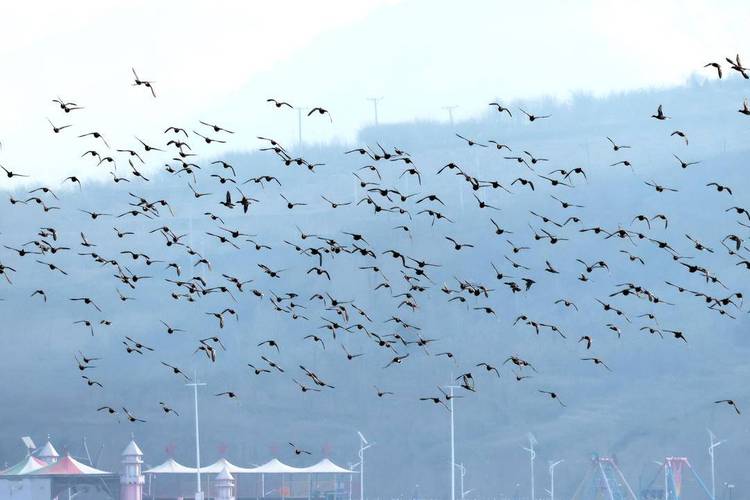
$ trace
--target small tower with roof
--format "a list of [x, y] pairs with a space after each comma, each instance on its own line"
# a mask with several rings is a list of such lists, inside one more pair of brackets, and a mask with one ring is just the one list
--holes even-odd
[[122, 453], [122, 471], [120, 477], [120, 500], [142, 500], [143, 487], [145, 479], [142, 473], [143, 453], [133, 439], [132, 439]]
[[49, 464], [55, 463], [59, 460], [59, 455], [57, 451], [51, 442], [48, 435], [46, 442], [36, 455], [40, 459]]
[[234, 478], [226, 467], [226, 465], [215, 478], [216, 498], [218, 500], [235, 500], [235, 482]]

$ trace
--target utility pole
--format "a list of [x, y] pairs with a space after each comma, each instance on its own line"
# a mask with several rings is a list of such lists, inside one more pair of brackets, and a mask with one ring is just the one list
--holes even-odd
[[383, 99], [382, 95], [381, 97], [371, 97], [367, 98], [367, 100], [372, 102], [374, 111], [374, 122], [375, 126], [379, 126], [378, 113], [378, 102]]
[[451, 105], [449, 106], [445, 106], [441, 109], [447, 110], [449, 118], [449, 121], [452, 127], [454, 124], [453, 110], [459, 107], [458, 105]]
[[536, 453], [534, 449], [534, 445], [537, 444], [537, 440], [535, 438], [532, 433], [528, 433], [529, 448], [522, 448], [530, 453], [530, 458], [531, 485], [531, 500], [535, 500], [535, 483], [534, 468], [534, 464]]
[[192, 382], [185, 384], [188, 386], [192, 386], [194, 390], [194, 400], [195, 422], [195, 435], [196, 457], [196, 469], [197, 489], [195, 497], [195, 500], [203, 500], [203, 494], [201, 486], [201, 477], [200, 452], [199, 423], [198, 400], [198, 387], [207, 385], [204, 383], [198, 382], [197, 371], [194, 370], [194, 376]]
[[712, 499], [715, 499], [715, 470], [714, 449], [726, 441], [727, 440], [715, 441], [715, 437], [711, 430], [707, 429], [710, 439], [710, 445], [708, 451], [710, 457], [711, 467], [711, 489]]
[[559, 460], [552, 463], [552, 460], [549, 464], [550, 484], [550, 491], [549, 489], [550, 496], [550, 500], [554, 500], [554, 494], [555, 490], [554, 483], [554, 468], [565, 460]]

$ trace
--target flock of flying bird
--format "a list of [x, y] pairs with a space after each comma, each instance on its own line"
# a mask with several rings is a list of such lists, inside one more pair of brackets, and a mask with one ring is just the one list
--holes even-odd
[[[459, 362], [453, 352], [430, 352], [439, 338], [422, 330], [417, 319], [421, 300], [470, 305], [475, 312], [495, 317], [499, 314], [488, 302], [499, 287], [515, 295], [532, 291], [542, 275], [563, 279], [554, 262], [522, 263], [524, 254], [534, 245], [566, 245], [575, 239], [598, 238], [622, 243], [623, 265], [641, 267], [647, 262], [635, 252], [638, 244], [652, 245], [670, 257], [676, 270], [702, 277], [706, 287], [697, 291], [668, 280], [666, 285], [679, 294], [690, 295], [721, 316], [735, 318], [742, 306], [743, 293], [727, 289], [723, 281], [698, 261], [703, 253], [724, 252], [744, 269], [750, 269], [750, 253], [742, 236], [732, 233], [710, 246], [687, 234], [668, 241], [655, 232], [670, 228], [667, 214], [635, 214], [629, 225], [586, 226], [580, 206], [563, 195], [589, 179], [588, 167], [541, 169], [553, 161], [493, 140], [481, 140], [454, 134], [468, 148], [494, 148], [518, 175], [507, 183], [477, 176], [455, 162], [435, 167], [422, 164], [404, 149], [367, 144], [344, 152], [344, 158], [360, 161], [351, 171], [361, 197], [343, 200], [322, 192], [301, 201], [284, 194], [278, 174], [264, 173], [246, 179], [242, 168], [220, 159], [200, 166], [194, 145], [226, 144], [235, 132], [206, 121], [193, 128], [168, 126], [161, 140], [147, 142], [137, 137], [134, 146], [113, 148], [101, 131], [76, 130], [72, 117], [86, 109], [82, 105], [56, 97], [59, 116], [49, 122], [53, 134], [67, 134], [82, 145], [82, 157], [111, 169], [112, 182], [126, 186], [125, 209], [104, 213], [65, 206], [53, 186], [32, 187], [25, 196], [10, 195], [11, 210], [38, 208], [46, 221], [29, 241], [4, 241], [0, 259], [0, 278], [9, 288], [24, 279], [21, 263], [32, 261], [46, 270], [44, 285], [31, 293], [31, 300], [66, 300], [76, 310], [104, 314], [97, 301], [82, 289], [78, 297], [55, 297], [58, 282], [70, 278], [55, 256], [75, 253], [97, 269], [109, 269], [113, 293], [125, 308], [144, 284], [159, 281], [161, 290], [172, 299], [199, 308], [206, 297], [219, 297], [223, 307], [202, 312], [215, 323], [215, 332], [194, 342], [195, 353], [212, 365], [226, 348], [223, 340], [229, 319], [238, 323], [243, 302], [256, 299], [305, 330], [298, 340], [355, 360], [371, 353], [350, 351], [341, 338], [358, 334], [383, 353], [383, 369], [391, 370], [420, 354]], [[224, 222], [241, 216], [251, 219], [258, 204], [274, 204], [293, 215], [315, 198], [318, 209], [370, 211], [373, 218], [394, 219], [393, 234], [412, 236], [419, 220], [443, 231], [443, 241], [434, 243], [435, 259], [397, 248], [391, 242], [377, 241], [364, 230], [330, 235], [305, 233], [306, 214], [295, 216], [295, 236], [273, 244]], [[476, 204], [475, 215], [486, 220], [486, 235], [503, 240], [502, 263], [475, 262], [494, 283], [458, 277], [440, 262], [441, 254], [470, 252], [479, 243], [464, 241], [450, 234], [454, 218], [450, 200], [426, 189], [430, 178], [453, 176]], [[592, 297], [592, 302], [612, 317], [603, 328], [620, 338], [626, 326], [637, 320], [641, 332], [686, 343], [690, 334], [679, 328], [662, 326], [654, 312], [640, 313], [637, 307], [674, 304], [640, 283], [619, 283], [607, 299]], [[184, 179], [185, 190], [214, 228], [203, 235], [180, 234], [169, 225], [174, 206], [168, 199], [150, 199], [138, 193], [140, 184], [151, 182], [144, 167], [152, 157], [172, 156], [164, 173]], [[304, 393], [334, 389], [332, 382], [304, 364], [290, 369], [276, 359], [285, 340], [270, 338], [257, 342], [258, 356], [247, 363], [251, 376], [285, 375]], [[454, 381], [466, 394], [452, 396], [440, 386], [437, 393], [413, 398], [447, 408], [451, 397], [463, 397], [477, 390], [477, 372], [499, 377], [507, 368], [517, 382], [533, 377], [539, 368], [520, 354], [510, 354], [495, 362], [470, 363]], [[525, 234], [502, 225], [500, 195], [521, 191], [552, 197], [560, 205], [560, 220], [531, 210]], [[85, 234], [63, 234], [54, 225], [57, 211], [80, 215], [90, 224], [114, 224], [110, 239], [129, 246], [116, 255], [100, 255], [96, 241]], [[388, 294], [393, 302], [391, 315], [379, 318], [361, 304], [367, 299], [335, 296], [332, 284], [350, 279], [356, 272], [371, 275], [376, 283], [366, 294]], [[273, 138], [258, 137], [265, 145], [259, 150], [275, 159], [280, 169], [298, 168], [316, 176], [325, 165], [296, 155]], [[208, 258], [188, 243], [194, 235], [211, 242], [212, 251], [242, 254], [242, 264], [217, 271]], [[96, 391], [104, 386], [94, 375], [103, 359], [79, 351], [73, 356], [82, 381]], [[539, 335], [549, 333], [568, 339], [563, 327], [519, 313], [513, 324]], [[611, 371], [606, 361], [590, 353], [598, 340], [592, 334], [573, 337], [581, 351], [580, 360]], [[306, 264], [279, 269], [263, 262], [263, 256], [292, 249]], [[133, 332], [119, 340], [125, 353], [136, 356], [155, 356], [154, 350]], [[615, 265], [601, 258], [591, 263], [579, 258], [580, 272], [576, 280], [584, 287], [593, 275]], [[602, 136], [613, 152], [612, 166], [632, 167], [626, 153], [632, 147]], [[97, 411], [133, 422], [144, 422], [123, 404], [102, 404]], [[93, 335], [113, 324], [109, 319], [81, 319], [73, 323]], [[736, 216], [739, 227], [750, 228], [750, 210], [728, 202], [726, 217]], [[156, 258], [134, 248], [142, 237], [160, 242], [162, 253]], [[167, 373], [189, 382], [190, 372], [169, 361], [153, 358]], [[85, 189], [79, 175], [68, 176], [61, 183], [75, 185], [63, 196], [76, 200]], [[279, 292], [280, 285], [291, 288], [302, 279], [320, 290], [308, 297], [293, 291]], [[159, 329], [172, 338], [187, 334], [170, 321], [160, 321]], [[348, 274], [334, 274], [328, 264], [335, 259], [351, 261]], [[564, 397], [548, 386], [535, 391], [564, 407]], [[156, 99], [154, 81], [141, 80], [133, 68], [133, 86], [144, 87]], [[584, 306], [562, 297], [553, 304], [573, 313]], [[27, 176], [12, 168], [0, 165], [10, 184]], [[688, 131], [665, 128], [665, 134], [689, 144]], [[644, 183], [661, 195], [679, 190], [648, 180]], [[650, 118], [664, 123], [672, 118], [660, 104]], [[518, 109], [530, 123], [555, 118]], [[731, 187], [712, 182], [706, 186], [733, 198]], [[749, 78], [738, 57], [728, 60], [731, 69]], [[493, 101], [492, 108], [511, 117], [515, 110]], [[317, 106], [306, 115], [312, 119], [331, 113]], [[232, 399], [240, 398], [236, 390], [228, 389], [214, 396]], [[278, 110], [294, 107], [283, 100], [267, 99]], [[682, 171], [700, 163], [675, 157]], [[374, 385], [375, 396], [390, 398], [394, 393]], [[180, 414], [165, 401], [158, 404], [165, 414]], [[718, 399], [716, 404], [727, 404], [740, 414], [734, 399]], [[684, 256], [679, 249], [688, 244], [697, 254]], [[119, 229], [126, 218], [133, 221], [132, 231]], [[414, 193], [399, 189], [398, 182], [417, 189]], [[750, 116], [747, 100], [737, 112]], [[723, 78], [722, 64], [709, 63], [718, 73]], [[297, 455], [308, 452], [289, 442]], [[127, 174], [117, 171], [126, 162]]]

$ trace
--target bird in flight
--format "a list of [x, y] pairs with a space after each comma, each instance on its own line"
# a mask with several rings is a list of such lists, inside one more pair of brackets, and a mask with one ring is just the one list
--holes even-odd
[[2, 169], [5, 173], [7, 178], [11, 179], [15, 177], [20, 177], [25, 178], [29, 177], [28, 175], [20, 174], [16, 172], [11, 171], [4, 167], [4, 166], [0, 165], [0, 169]]
[[651, 115], [651, 117], [661, 121], [668, 119], [671, 117], [664, 115], [662, 105], [660, 104], [657, 109], [657, 110], [656, 114]]
[[332, 124], [332, 118], [329, 111], [328, 110], [321, 107], [313, 107], [307, 114], [308, 117], [316, 113], [320, 115], [327, 115], [329, 119], [329, 120]]
[[[191, 381], [184, 368], [190, 361], [229, 379], [233, 362], [259, 391], [280, 394], [292, 387], [296, 397], [324, 397], [337, 381], [323, 374], [338, 362], [334, 376], [358, 384], [377, 367], [399, 397], [368, 380], [367, 397], [398, 401], [400, 411], [420, 400], [447, 408], [452, 397], [468, 397], [509, 367], [517, 382], [556, 369], [581, 368], [581, 361], [612, 371], [593, 351], [615, 341], [619, 349], [658, 341], [679, 356], [687, 343], [694, 314], [708, 314], [718, 327], [731, 329], [744, 309], [744, 274], [750, 267], [747, 233], [750, 211], [743, 207], [743, 191], [719, 153], [684, 153], [676, 149], [711, 146], [699, 122], [667, 114], [648, 94], [649, 104], [636, 108], [632, 128], [656, 126], [643, 111], [656, 108], [653, 120], [675, 119], [674, 126], [643, 138], [616, 127], [604, 112], [590, 115], [586, 128], [593, 142], [546, 129], [559, 123], [572, 128], [577, 116], [558, 106], [539, 116], [518, 107], [522, 120], [497, 120], [495, 112], [513, 117], [511, 108], [498, 101], [488, 103], [492, 115], [462, 124], [463, 135], [446, 125], [434, 125], [442, 136], [426, 151], [421, 125], [377, 137], [364, 132], [353, 146], [289, 146], [258, 129], [259, 150], [247, 159], [241, 154], [247, 130], [202, 121], [178, 125], [177, 116], [145, 124], [122, 139], [103, 124], [78, 123], [90, 110], [59, 118], [83, 106], [57, 98], [49, 118], [36, 117], [52, 148], [65, 141], [80, 149], [70, 158], [61, 153], [68, 177], [26, 187], [29, 165], [0, 165], [10, 186], [0, 234], [0, 299], [31, 322], [54, 320], [61, 305], [76, 315], [54, 325], [68, 340], [54, 349], [69, 349], [76, 388], [114, 398], [97, 412], [131, 422], [143, 422], [128, 410], [179, 415], [160, 395], [161, 384]], [[422, 396], [399, 386], [395, 377], [428, 381], [446, 360], [463, 373], [454, 379], [467, 392], [452, 396], [441, 387]], [[445, 312], [471, 334], [489, 320], [517, 335], [512, 344], [499, 343], [493, 351], [483, 337], [464, 338], [446, 330], [434, 312]], [[721, 79], [706, 85], [727, 85], [722, 72], [727, 68], [749, 77], [738, 56], [703, 66]], [[103, 375], [102, 367], [145, 373], [150, 389]], [[261, 96], [260, 105], [294, 109], [308, 117], [332, 116], [326, 108], [295, 108], [287, 101]], [[507, 349], [528, 350], [555, 351], [557, 363], [542, 367], [543, 354], [533, 364]], [[734, 127], [737, 94], [709, 110]], [[566, 407], [556, 392], [525, 384], [517, 389], [542, 394]], [[131, 68], [133, 86], [145, 87], [156, 97], [154, 86]], [[566, 387], [575, 380], [560, 377], [571, 407], [582, 399]], [[242, 386], [214, 397], [241, 400]], [[86, 180], [104, 166], [102, 186]], [[291, 359], [304, 375], [283, 369]], [[82, 354], [95, 344], [102, 358]], [[736, 112], [750, 117], [747, 98]], [[552, 118], [539, 128], [524, 123]], [[598, 169], [594, 165], [624, 166], [630, 169]], [[143, 407], [132, 394], [151, 400]], [[314, 118], [305, 126], [326, 127]], [[110, 217], [118, 218], [117, 227], [106, 226]], [[576, 150], [569, 158], [555, 152]], [[309, 453], [291, 444], [296, 455]], [[604, 356], [615, 368], [619, 360]]]
[[156, 95], [153, 85], [154, 82], [152, 81], [141, 80], [138, 76], [135, 69], [131, 67], [134, 77], [134, 81], [133, 86], [143, 86], [149, 89], [155, 99]]
[[722, 70], [720, 63], [714, 62], [710, 62], [703, 66], [707, 68], [710, 67], [716, 69], [718, 78], [721, 79], [723, 75]]
[[713, 402], [716, 404], [726, 404], [732, 407], [737, 414], [741, 414], [741, 412], [737, 406], [734, 400], [730, 399], [724, 399], [722, 400], [718, 400]]
[[291, 108], [289, 109], [293, 109], [293, 106], [287, 102], [278, 100], [276, 99], [270, 98], [265, 101], [268, 102], [273, 103], [276, 108], [280, 108], [284, 106]]
[[538, 390], [538, 392], [548, 395], [551, 399], [556, 400], [562, 407], [566, 407], [566, 406], [560, 399], [557, 393], [551, 391], [543, 390]]
[[510, 118], [511, 116], [512, 118], [512, 114], [509, 108], [505, 107], [499, 103], [497, 102], [493, 102], [489, 103], [489, 106], [494, 106], [499, 113], [506, 112]]
[[294, 451], [295, 456], [296, 455], [300, 455], [302, 454], [311, 455], [311, 452], [308, 451], [297, 447], [296, 445], [291, 442], [287, 443], [291, 446]]
[[528, 113], [528, 112], [521, 108], [518, 109], [527, 117], [530, 122], [533, 122], [537, 120], [542, 119], [550, 118], [552, 116], [550, 115], [536, 115]]

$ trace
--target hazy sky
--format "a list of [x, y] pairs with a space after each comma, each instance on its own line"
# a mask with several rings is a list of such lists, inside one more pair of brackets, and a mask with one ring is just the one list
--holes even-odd
[[[323, 106], [331, 110], [334, 124], [320, 118], [304, 120], [304, 137], [311, 141], [348, 140], [374, 119], [369, 97], [381, 97], [380, 122], [411, 120], [416, 118], [447, 119], [443, 106], [457, 104], [456, 119], [484, 112], [489, 98], [509, 99], [549, 95], [564, 97], [579, 89], [599, 94], [647, 86], [680, 84], [693, 72], [712, 75], [697, 62], [717, 60], [749, 47], [742, 24], [750, 17], [750, 4], [738, 1], [547, 1], [507, 2], [493, 1], [375, 0], [311, 2], [285, 0], [274, 2], [158, 2], [21, 2], [5, 6], [0, 22], [0, 54], [3, 62], [0, 164], [51, 181], [74, 173], [83, 176], [97, 172], [77, 159], [92, 144], [75, 136], [98, 129], [117, 147], [135, 147], [134, 134], [157, 145], [167, 124], [189, 126], [200, 118], [238, 130], [230, 149], [254, 148], [258, 133], [295, 142], [297, 131], [296, 111], [273, 109], [264, 99], [274, 96], [301, 107]], [[49, 101], [57, 95], [85, 106], [87, 110], [65, 115]], [[155, 80], [156, 100], [143, 88], [131, 87], [133, 65], [143, 79]], [[65, 136], [52, 134], [46, 117], [58, 125], [74, 123]]]

